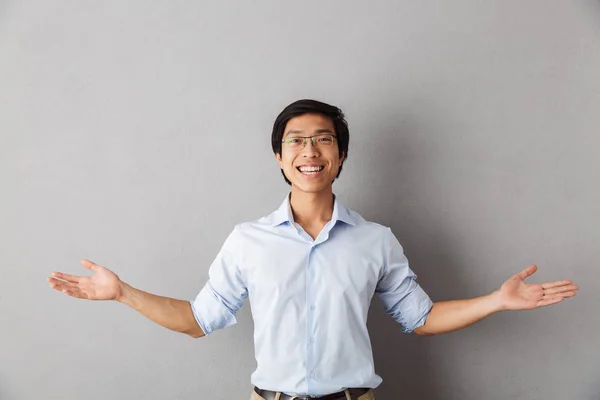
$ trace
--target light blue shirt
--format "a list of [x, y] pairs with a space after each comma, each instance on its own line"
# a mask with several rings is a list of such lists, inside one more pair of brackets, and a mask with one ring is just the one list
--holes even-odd
[[366, 324], [369, 305], [374, 294], [380, 298], [387, 313], [400, 323], [404, 332], [410, 332], [424, 323], [433, 305], [432, 301], [419, 285], [400, 244], [389, 228], [367, 221], [335, 200], [332, 217], [314, 241], [293, 219], [288, 196], [277, 211], [256, 221], [239, 224], [228, 237], [209, 270], [209, 280], [191, 304], [194, 315], [206, 335], [237, 323], [235, 315], [247, 297], [250, 302], [254, 323], [254, 337], [257, 368], [251, 377], [251, 383], [260, 388], [294, 394], [321, 396], [353, 387], [376, 388], [383, 380], [375, 373], [371, 346]]

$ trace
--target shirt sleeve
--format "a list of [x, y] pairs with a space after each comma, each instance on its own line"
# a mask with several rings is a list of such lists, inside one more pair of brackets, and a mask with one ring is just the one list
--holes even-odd
[[385, 312], [390, 315], [394, 320], [402, 325], [403, 331], [409, 333], [424, 324], [434, 304], [430, 298], [416, 281], [416, 275], [410, 268], [402, 247], [388, 227], [386, 254], [386, 261], [383, 267], [383, 271], [376, 288], [375, 294], [383, 303]]
[[209, 279], [194, 300], [190, 301], [191, 307], [196, 320], [206, 335], [216, 330], [228, 327], [237, 323], [235, 316], [247, 297], [248, 293], [235, 253], [235, 241], [233, 232], [227, 239], [209, 269]]

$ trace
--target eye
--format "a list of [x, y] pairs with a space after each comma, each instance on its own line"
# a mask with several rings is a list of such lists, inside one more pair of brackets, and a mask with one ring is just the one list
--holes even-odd
[[318, 138], [318, 142], [325, 144], [329, 144], [332, 143], [333, 140], [331, 136], [325, 136]]
[[288, 143], [293, 144], [298, 144], [302, 142], [303, 140], [300, 138], [290, 138], [289, 140], [288, 138]]

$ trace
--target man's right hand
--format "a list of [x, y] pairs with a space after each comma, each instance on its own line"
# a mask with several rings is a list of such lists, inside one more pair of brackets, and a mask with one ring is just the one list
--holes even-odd
[[82, 265], [94, 272], [92, 276], [76, 276], [55, 272], [48, 278], [51, 288], [63, 292], [72, 297], [91, 300], [116, 300], [132, 308], [159, 325], [174, 331], [184, 333], [195, 338], [201, 337], [205, 334], [193, 315], [190, 302], [151, 294], [132, 287], [120, 280], [118, 276], [107, 268], [98, 265], [88, 260], [82, 260]]
[[54, 272], [48, 281], [53, 289], [63, 292], [72, 297], [91, 300], [118, 300], [123, 293], [121, 283], [122, 283], [118, 276], [107, 268], [98, 265], [88, 260], [81, 260], [82, 265], [95, 273], [91, 276], [78, 276], [70, 275], [59, 272]]

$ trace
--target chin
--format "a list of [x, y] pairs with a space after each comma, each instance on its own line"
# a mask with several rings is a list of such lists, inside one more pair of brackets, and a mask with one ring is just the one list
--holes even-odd
[[329, 190], [330, 185], [322, 184], [318, 185], [312, 184], [307, 185], [305, 184], [298, 184], [292, 183], [292, 186], [296, 188], [296, 190], [298, 190], [307, 193], [318, 193], [327, 190]]

